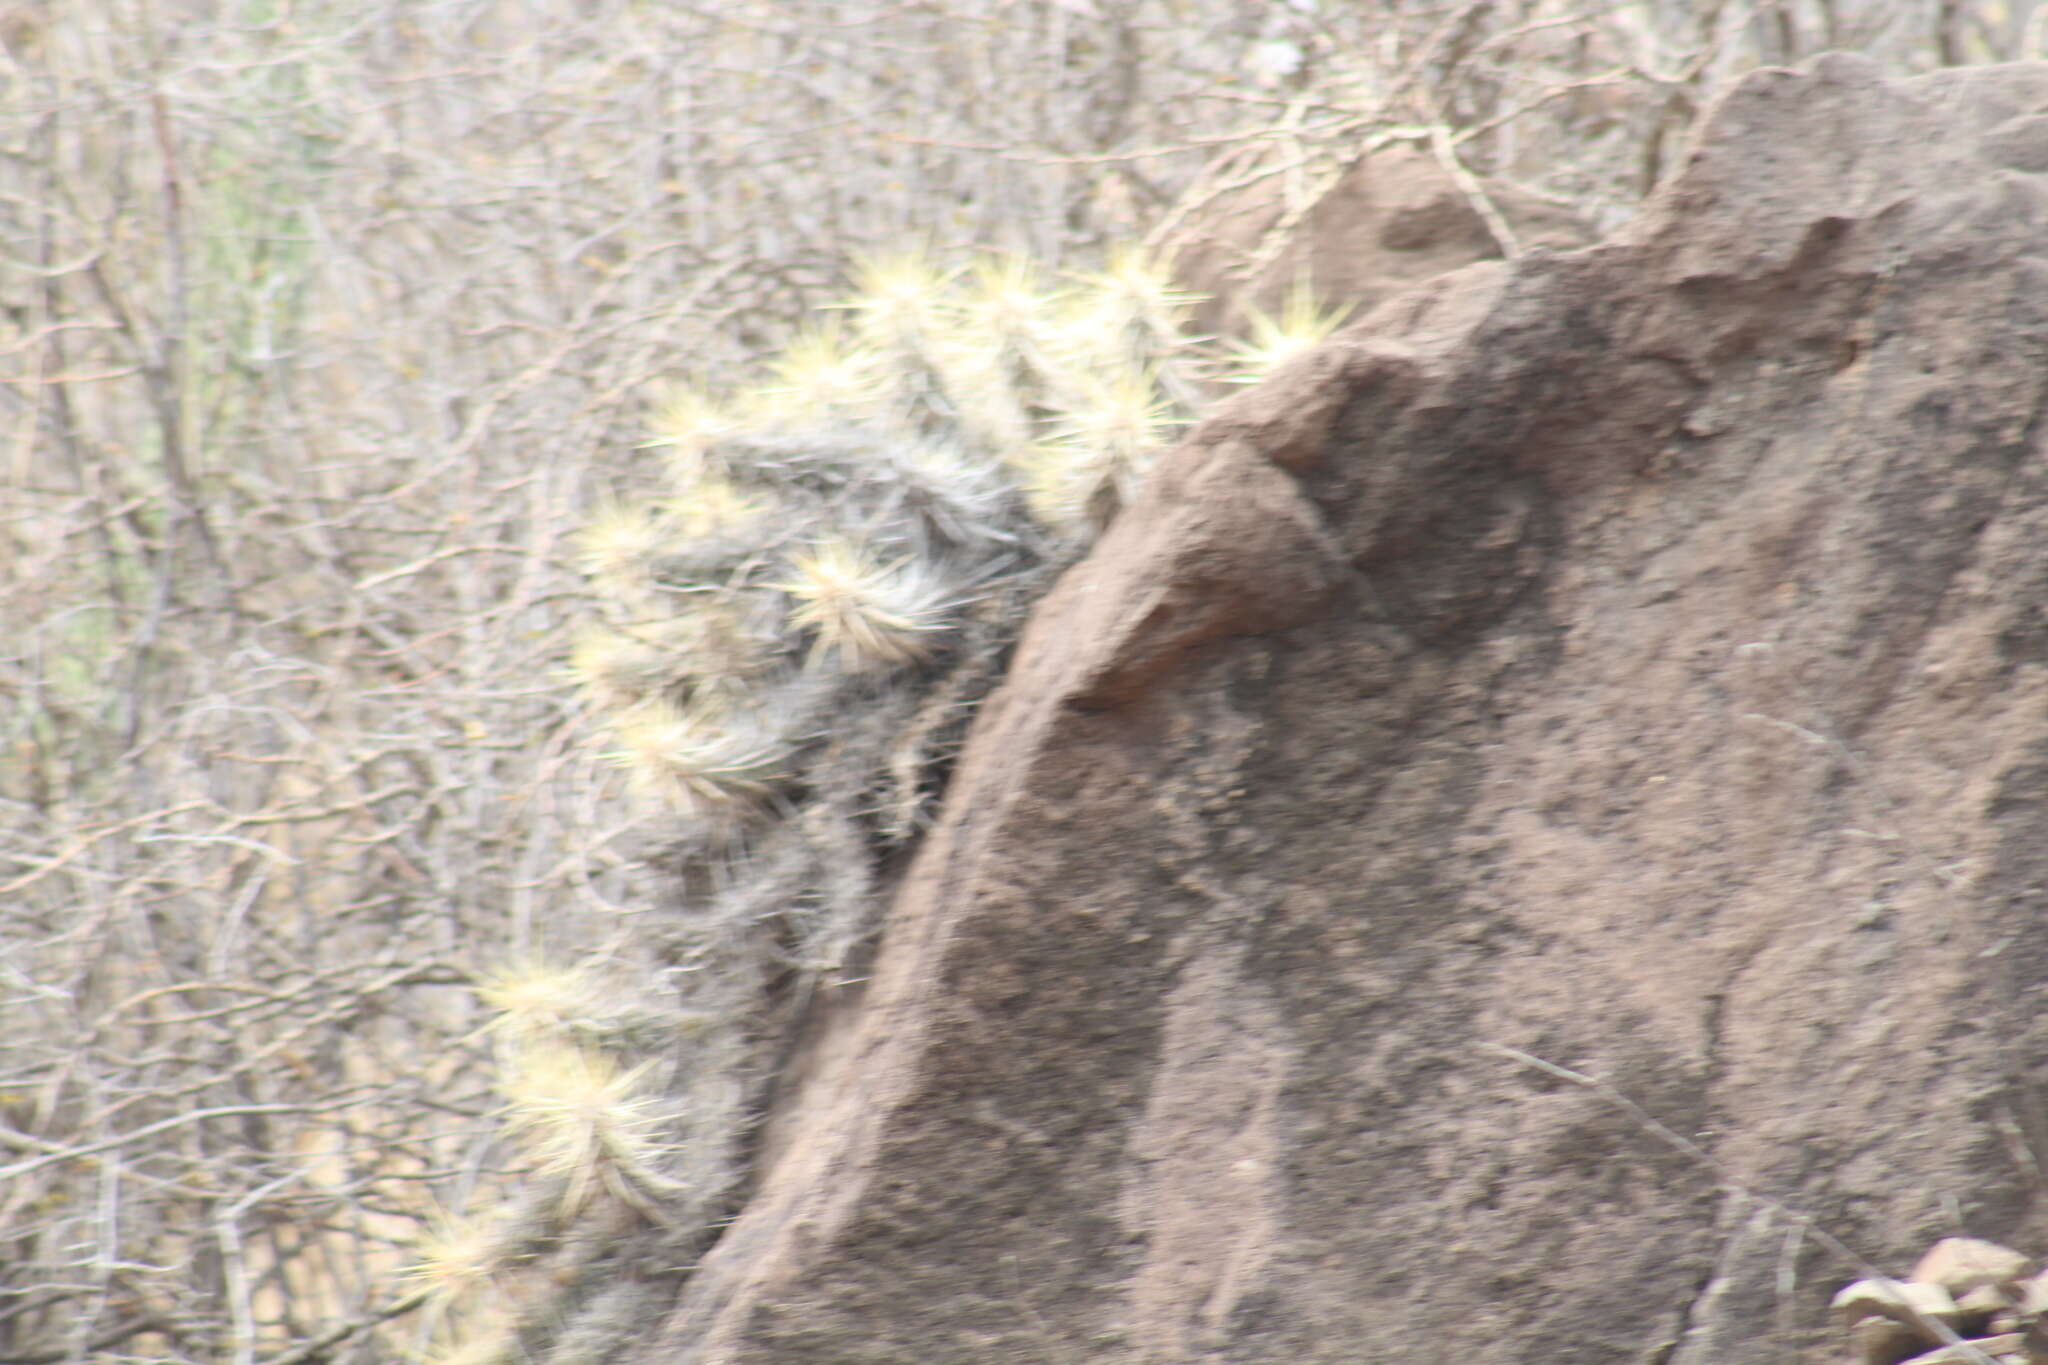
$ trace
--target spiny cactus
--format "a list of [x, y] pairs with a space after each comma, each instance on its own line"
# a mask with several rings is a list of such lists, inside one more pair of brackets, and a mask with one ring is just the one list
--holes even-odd
[[655, 398], [648, 442], [667, 454], [667, 486], [650, 499], [603, 504], [582, 535], [582, 561], [601, 617], [577, 644], [570, 670], [617, 736], [613, 755], [649, 805], [676, 815], [679, 843], [727, 849], [812, 802], [821, 788], [814, 770], [847, 710], [870, 711], [892, 691], [915, 691], [960, 661], [973, 626], [1008, 584], [1100, 528], [1188, 415], [1201, 383], [1180, 321], [1191, 299], [1135, 257], [1120, 257], [1100, 275], [1054, 282], [1012, 258], [947, 264], [922, 251], [861, 262], [855, 296], [824, 310], [765, 366], [760, 384], [730, 395], [671, 385]]
[[1245, 385], [1258, 383], [1279, 366], [1316, 345], [1340, 328], [1352, 310], [1348, 305], [1326, 305], [1317, 295], [1310, 277], [1304, 271], [1291, 285], [1276, 316], [1250, 305], [1244, 309], [1251, 335], [1231, 343], [1228, 348], [1233, 362], [1225, 376], [1226, 382]]
[[[537, 967], [499, 973], [478, 988], [501, 1018], [507, 1137], [533, 1175], [527, 1198], [471, 1240], [437, 1242], [419, 1272], [449, 1289], [462, 1359], [599, 1360], [630, 1337], [648, 1296], [670, 1292], [732, 1206], [755, 1117], [812, 998], [859, 970], [875, 921], [880, 861], [918, 832], [949, 755], [1050, 571], [1111, 519], [1195, 408], [1206, 378], [1181, 321], [1193, 300], [1137, 256], [1119, 256], [1098, 274], [1054, 280], [1014, 258], [946, 262], [912, 251], [858, 265], [855, 296], [820, 312], [745, 391], [723, 395], [672, 384], [653, 396], [647, 444], [665, 455], [665, 486], [646, 498], [601, 503], [580, 536], [580, 558], [595, 610], [567, 661], [652, 829], [662, 913], [649, 917], [665, 967], [663, 1000], [646, 991], [630, 1009], [587, 973]], [[1236, 374], [1280, 358], [1290, 325], [1323, 334], [1333, 319], [1294, 307], [1236, 361]], [[550, 1291], [529, 1301], [543, 1265]]]

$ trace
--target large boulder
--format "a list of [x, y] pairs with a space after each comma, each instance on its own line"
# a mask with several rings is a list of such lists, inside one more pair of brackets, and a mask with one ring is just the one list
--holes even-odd
[[1757, 1363], [1832, 1357], [1826, 1307], [1840, 1286], [1951, 1231], [2037, 1246], [2048, 1220], [2048, 463], [2048, 66], [1972, 69], [1890, 82], [1859, 58], [1749, 76], [1713, 113], [1689, 162], [1631, 227], [1600, 247], [1472, 267], [1406, 294], [1204, 421], [1034, 619], [1007, 683], [981, 714], [936, 830], [901, 886], [871, 983], [823, 1019], [767, 1130], [759, 1187], [639, 1358], [741, 1365], [1408, 1361]]

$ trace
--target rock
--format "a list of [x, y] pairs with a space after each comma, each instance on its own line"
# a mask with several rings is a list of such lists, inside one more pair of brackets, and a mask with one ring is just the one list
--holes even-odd
[[[1858, 58], [1748, 76], [1706, 121], [1691, 157], [1632, 225], [1599, 247], [1475, 265], [1390, 299], [1346, 336], [1317, 393], [1249, 391], [1206, 421], [1038, 610], [1001, 691], [981, 710], [934, 830], [903, 878], [868, 982], [818, 1006], [811, 1065], [765, 1125], [775, 1159], [634, 1358], [650, 1365], [983, 1365], [990, 1361], [1337, 1365], [1375, 1357], [1619, 1365], [1666, 1347], [1671, 1365], [1761, 1365], [1834, 1353], [1825, 1289], [1843, 1274], [1817, 1230], [1888, 1264], [1908, 1264], [1939, 1215], [2014, 1241], [2048, 1217], [2038, 1177], [2011, 1153], [2048, 1148], [2031, 1087], [2048, 1056], [2048, 184], [2013, 147], [2012, 120], [2048, 108], [2048, 67], [1969, 68], [1891, 82]], [[1759, 1200], [1800, 1215], [1756, 1232]]]
[[2032, 1260], [2018, 1252], [1993, 1242], [1961, 1237], [1949, 1237], [1937, 1242], [1917, 1263], [1908, 1278], [1916, 1282], [1939, 1285], [1959, 1299], [1979, 1288], [1995, 1288], [2015, 1283], [2025, 1278], [2032, 1268]]
[[2021, 1350], [2028, 1365], [2041, 1365], [2048, 1360], [2048, 1318], [2037, 1318], [2022, 1335]]
[[1954, 1334], [1963, 1316], [1949, 1292], [1939, 1284], [1869, 1278], [1850, 1285], [1835, 1296], [1830, 1308], [1839, 1323], [1849, 1327], [1853, 1351], [1860, 1365], [1895, 1365], [1943, 1342], [1942, 1328]]
[[2007, 1287], [1994, 1284], [1984, 1284], [1970, 1290], [1955, 1300], [1959, 1316], [1958, 1330], [1968, 1334], [1978, 1328], [1988, 1328], [2002, 1314], [2009, 1314], [2015, 1302]]
[[1995, 1359], [2012, 1356], [2022, 1348], [2022, 1336], [2017, 1332], [1950, 1345], [1911, 1358], [1907, 1365], [1980, 1365], [1985, 1358]]
[[2032, 1305], [2032, 1283], [2019, 1280], [2033, 1262], [2008, 1247], [1976, 1239], [1949, 1238], [1937, 1243], [1919, 1260], [1909, 1280], [1868, 1279], [1852, 1283], [1837, 1294], [1830, 1307], [1837, 1321], [1848, 1328], [1852, 1354], [1860, 1365], [1937, 1365], [2024, 1358], [2043, 1330], [2038, 1308]]
[[[1308, 280], [1321, 298], [1349, 303], [1361, 315], [1396, 293], [1477, 261], [1501, 258], [1503, 250], [1480, 211], [1432, 155], [1410, 147], [1393, 146], [1356, 159], [1306, 204], [1289, 202], [1299, 191], [1293, 176], [1273, 176], [1220, 196], [1206, 196], [1199, 187], [1182, 223], [1159, 248], [1183, 286], [1204, 297], [1192, 321], [1196, 332], [1234, 334], [1243, 327], [1247, 304], [1277, 318], [1297, 281]], [[1481, 187], [1522, 248], [1585, 246], [1591, 234], [1569, 211], [1511, 186], [1490, 183]]]
[[1948, 1290], [1939, 1284], [1881, 1279], [1868, 1279], [1852, 1284], [1837, 1294], [1831, 1304], [1831, 1310], [1842, 1324], [1853, 1324], [1865, 1318], [1879, 1316], [1918, 1327], [1934, 1322], [1953, 1328], [1959, 1316], [1958, 1306]]
[[1869, 1317], [1855, 1323], [1849, 1330], [1850, 1352], [1855, 1365], [1896, 1365], [1925, 1352], [1931, 1338], [1910, 1324], [1884, 1317]]

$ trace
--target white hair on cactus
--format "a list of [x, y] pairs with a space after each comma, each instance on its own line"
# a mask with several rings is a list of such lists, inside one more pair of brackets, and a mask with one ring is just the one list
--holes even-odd
[[747, 536], [767, 514], [768, 507], [759, 491], [743, 491], [729, 479], [707, 472], [686, 483], [679, 482], [675, 493], [659, 505], [676, 536], [693, 539]]
[[945, 359], [957, 324], [957, 310], [951, 293], [956, 271], [940, 264], [927, 251], [915, 250], [859, 260], [854, 269], [855, 296], [835, 306], [851, 311], [859, 337], [876, 352], [882, 383], [876, 411], [884, 419], [914, 433], [953, 423], [955, 416], [944, 378]]
[[611, 995], [593, 972], [581, 967], [561, 967], [536, 959], [507, 965], [479, 974], [472, 986], [480, 1001], [500, 1014], [495, 1026], [522, 1042], [564, 1037], [589, 1026], [590, 1022], [606, 1013]]
[[1014, 358], [1003, 349], [972, 345], [954, 337], [937, 349], [934, 357], [945, 409], [957, 434], [994, 455], [1012, 450], [1029, 441], [1031, 419], [1030, 398]]
[[1124, 469], [1120, 462], [1067, 442], [1048, 441], [1030, 449], [1016, 463], [1026, 502], [1034, 518], [1044, 527], [1058, 534], [1076, 537], [1086, 536], [1102, 519], [1100, 512], [1105, 506], [1120, 507], [1126, 495]]
[[1018, 461], [1027, 501], [1042, 523], [1065, 533], [1082, 534], [1098, 526], [1129, 498], [1176, 426], [1174, 405], [1160, 395], [1152, 370], [1125, 369], [1110, 379], [1083, 384], [1079, 403], [1061, 413], [1055, 431]]
[[522, 1050], [503, 1087], [507, 1133], [523, 1142], [536, 1170], [564, 1181], [561, 1211], [566, 1217], [582, 1207], [595, 1183], [605, 1180], [606, 1166], [644, 1168], [661, 1150], [653, 1136], [662, 1122], [653, 1097], [645, 1092], [652, 1062], [626, 1070], [607, 1055], [572, 1046], [547, 1046]]
[[851, 336], [840, 318], [829, 317], [802, 328], [768, 366], [774, 382], [761, 388], [758, 405], [765, 416], [800, 423], [857, 418], [873, 411], [884, 393], [883, 358], [876, 348]]
[[938, 264], [927, 252], [915, 250], [860, 259], [854, 269], [855, 296], [839, 306], [852, 310], [862, 335], [874, 346], [890, 351], [921, 350], [933, 332], [946, 326], [950, 289], [955, 272]]
[[455, 1343], [433, 1350], [425, 1356], [423, 1365], [505, 1365], [524, 1358], [515, 1333], [503, 1325], [496, 1325], [487, 1330], [468, 1333]]
[[927, 656], [945, 624], [946, 587], [934, 567], [908, 560], [881, 564], [864, 545], [837, 536], [792, 559], [790, 578], [775, 585], [794, 599], [789, 622], [814, 640], [813, 657], [834, 656], [849, 671], [886, 670], [919, 661]]
[[585, 574], [616, 595], [630, 597], [650, 587], [654, 565], [672, 537], [672, 529], [664, 524], [657, 509], [644, 504], [607, 501], [594, 510], [577, 539], [581, 567]]
[[907, 537], [930, 552], [1014, 541], [1016, 537], [1002, 526], [1009, 494], [1000, 466], [989, 460], [974, 458], [949, 445], [931, 441], [903, 441], [888, 445], [882, 458], [882, 482], [886, 492], [885, 510], [902, 513]]
[[703, 821], [714, 831], [730, 832], [766, 807], [787, 775], [788, 745], [762, 732], [749, 718], [723, 716], [710, 701], [698, 701], [690, 708], [658, 700], [634, 709], [614, 722], [620, 748], [607, 755], [614, 764], [626, 770], [636, 792], [648, 802]]
[[1032, 264], [1022, 256], [984, 256], [969, 271], [970, 284], [963, 293], [960, 305], [964, 322], [996, 344], [1019, 347], [1043, 344], [1049, 337], [1063, 290], [1049, 287]]
[[1058, 370], [1059, 308], [1064, 292], [1047, 286], [1028, 261], [1020, 257], [985, 257], [975, 264], [958, 299], [954, 327], [940, 362], [947, 389], [965, 434], [994, 454], [1006, 456], [1030, 444], [1034, 408], [1041, 403], [1050, 376]]
[[1173, 405], [1161, 396], [1154, 369], [1126, 369], [1104, 379], [1094, 380], [1083, 386], [1082, 402], [1059, 413], [1057, 439], [1103, 452], [1106, 457], [1133, 462], [1153, 452], [1165, 443], [1176, 424]]
[[1309, 277], [1303, 272], [1288, 289], [1277, 318], [1249, 305], [1245, 311], [1251, 335], [1229, 346], [1233, 366], [1224, 377], [1227, 383], [1257, 384], [1285, 362], [1315, 346], [1336, 331], [1353, 310], [1348, 306], [1325, 306], [1315, 292]]
[[415, 1259], [405, 1274], [443, 1303], [460, 1302], [488, 1285], [506, 1262], [506, 1226], [502, 1218], [460, 1218], [437, 1212], [416, 1244]]
[[1068, 345], [1106, 360], [1131, 359], [1146, 361], [1191, 344], [1194, 339], [1185, 332], [1186, 314], [1201, 297], [1175, 286], [1169, 271], [1137, 250], [1114, 251], [1105, 270], [1079, 277], [1083, 285], [1068, 312], [1063, 330]]
[[658, 646], [600, 626], [582, 626], [571, 649], [566, 673], [595, 705], [607, 710], [630, 706], [666, 686], [676, 676], [673, 655]]
[[748, 422], [740, 412], [695, 388], [678, 382], [669, 382], [657, 387], [654, 406], [648, 421], [648, 436], [642, 446], [664, 449], [678, 483], [688, 486], [707, 472], [717, 470], [715, 450], [719, 442], [744, 430]]
[[[777, 668], [782, 650], [769, 621], [780, 609], [771, 592], [750, 593], [710, 588], [680, 595], [680, 614], [647, 630], [669, 659], [668, 681], [687, 690], [693, 699], [741, 697]], [[697, 707], [701, 720], [713, 719], [709, 706]]]

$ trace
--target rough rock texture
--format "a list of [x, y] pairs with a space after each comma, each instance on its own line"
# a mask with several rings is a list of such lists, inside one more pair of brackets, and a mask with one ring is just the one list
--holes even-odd
[[[1886, 1265], [1955, 1230], [2029, 1246], [2048, 1240], [2048, 570], [2048, 66], [1981, 69], [1888, 83], [1861, 59], [1828, 58], [1811, 71], [1755, 74], [1718, 109], [1690, 161], [1631, 228], [1601, 247], [1470, 268], [1411, 293], [1204, 422], [1034, 620], [1006, 686], [982, 713], [937, 830], [905, 880], [871, 984], [817, 1036], [804, 1083], [773, 1121], [770, 1169], [641, 1358], [667, 1362], [1585, 1362], [1721, 1365], [1833, 1358], [1825, 1305], [1858, 1271], [1823, 1250], [1821, 1232]], [[1495, 1050], [1498, 1045], [1603, 1082], [1595, 1089]]]
[[1591, 236], [1570, 212], [1509, 185], [1491, 183], [1462, 186], [1428, 153], [1395, 145], [1358, 158], [1326, 185], [1301, 182], [1299, 173], [1271, 175], [1217, 197], [1197, 189], [1185, 215], [1159, 247], [1183, 285], [1201, 296], [1190, 322], [1197, 333], [1230, 335], [1242, 332], [1247, 304], [1277, 317], [1296, 282], [1307, 280], [1323, 299], [1350, 304], [1360, 315], [1394, 294], [1464, 265], [1503, 256], [1502, 245], [1473, 199], [1477, 193], [1520, 247], [1577, 247]]

